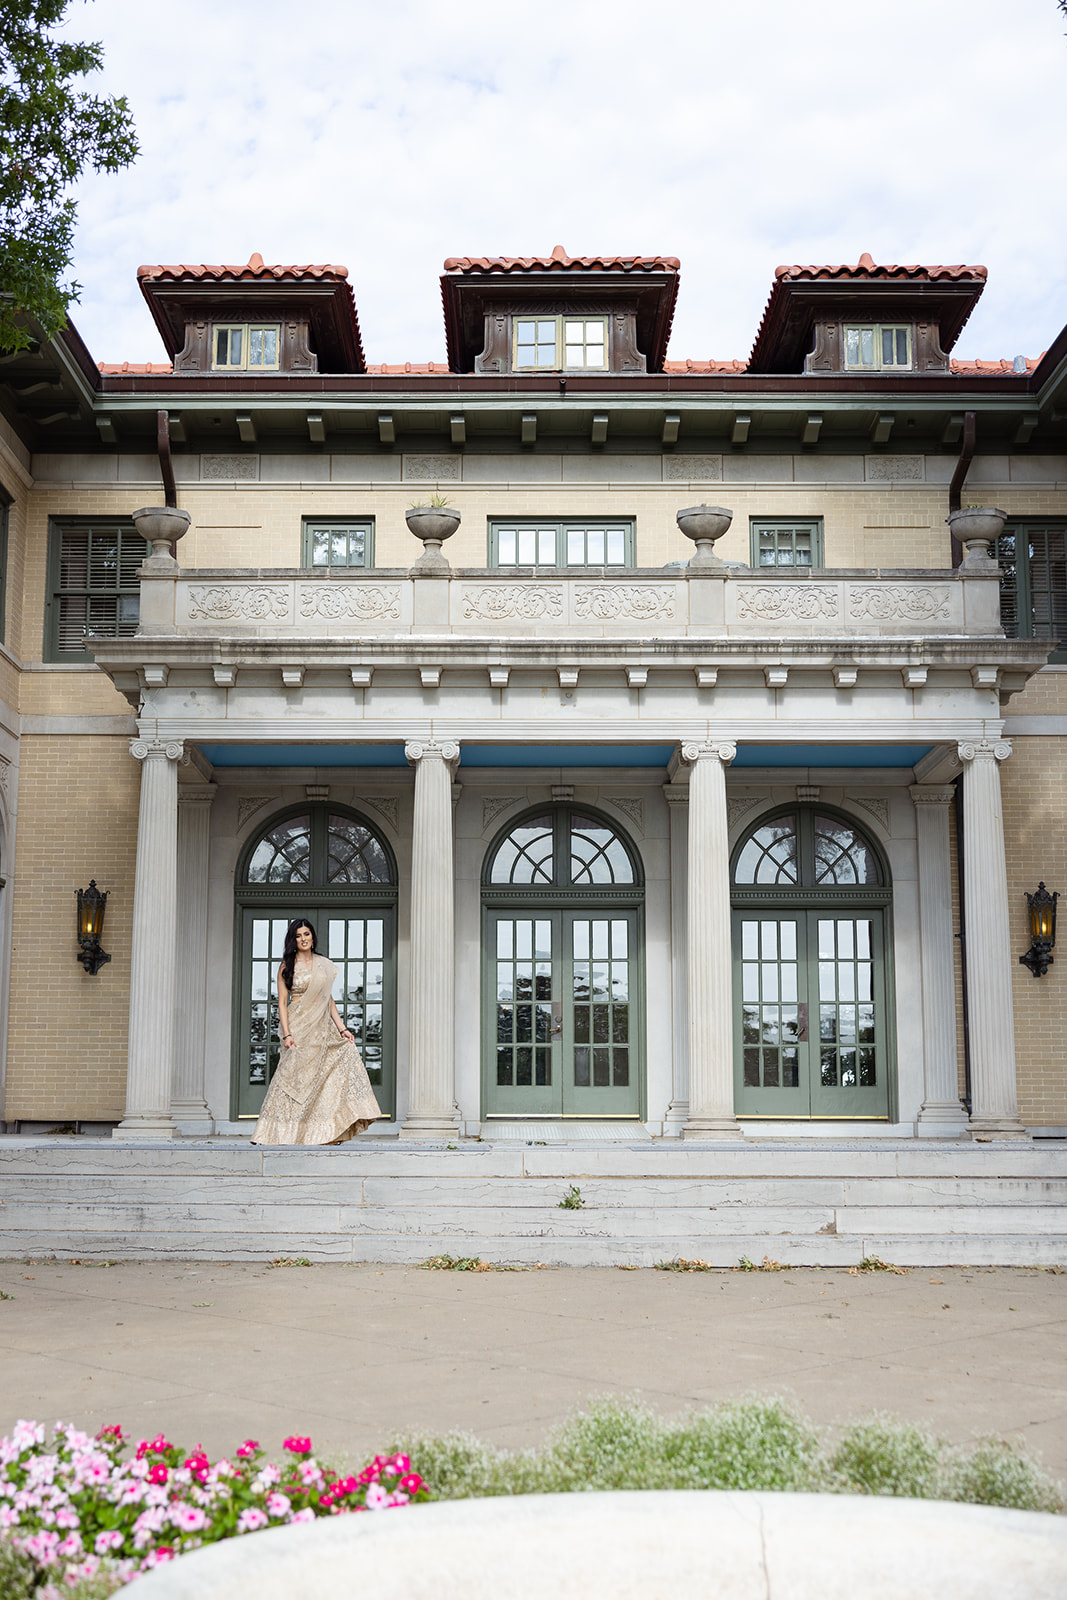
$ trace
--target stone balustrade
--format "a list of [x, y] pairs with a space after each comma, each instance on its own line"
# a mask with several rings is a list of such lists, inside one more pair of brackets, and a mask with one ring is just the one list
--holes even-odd
[[324, 573], [305, 569], [149, 570], [141, 573], [141, 636], [285, 638], [304, 637], [398, 637], [440, 634], [472, 638], [575, 637], [610, 640], [705, 637], [744, 640], [982, 636], [1000, 634], [998, 573], [973, 575], [919, 569], [829, 570], [805, 573], [736, 568], [708, 572], [682, 568], [542, 572], [459, 569], [436, 576], [413, 576], [402, 568]]

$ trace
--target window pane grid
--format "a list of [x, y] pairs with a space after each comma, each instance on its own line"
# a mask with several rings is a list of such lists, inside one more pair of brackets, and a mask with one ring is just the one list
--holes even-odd
[[381, 1087], [383, 1079], [383, 1017], [385, 970], [384, 965], [384, 918], [369, 915], [364, 917], [330, 918], [327, 931], [327, 954], [338, 970], [332, 995], [345, 1024], [354, 1034], [372, 1085]]
[[608, 327], [607, 317], [580, 317], [560, 315], [552, 317], [516, 317], [514, 324], [514, 365], [516, 370], [544, 371], [562, 369], [603, 371], [607, 369]]
[[343, 568], [364, 567], [370, 565], [370, 549], [373, 523], [367, 520], [347, 523], [305, 523], [304, 565], [318, 568]]
[[782, 522], [754, 521], [752, 525], [752, 565], [760, 567], [779, 567], [808, 569], [822, 564], [821, 529], [819, 522]]
[[799, 1047], [801, 1031], [797, 923], [772, 919], [747, 919], [742, 922], [742, 1001], [741, 1010], [743, 1082], [746, 1088], [797, 1089], [799, 1082]]
[[496, 930], [495, 992], [496, 1024], [496, 1082], [499, 1087], [550, 1087], [552, 1082], [552, 953], [551, 922], [545, 918], [499, 919]]
[[907, 325], [885, 325], [874, 324], [865, 326], [845, 326], [845, 367], [865, 370], [911, 368], [911, 327]]
[[628, 923], [623, 919], [576, 919], [572, 926], [573, 957], [572, 964], [573, 1070], [575, 1088], [628, 1088], [630, 1071]]
[[878, 1074], [873, 993], [873, 962], [871, 921], [861, 918], [825, 918], [818, 921], [818, 959], [820, 1082], [822, 1089], [876, 1087]]
[[634, 565], [634, 532], [632, 522], [586, 522], [555, 521], [551, 522], [509, 523], [490, 524], [490, 564], [497, 567], [626, 567]]
[[278, 368], [280, 327], [276, 324], [233, 324], [229, 325], [216, 325], [213, 331], [213, 368], [229, 370], [269, 370]]

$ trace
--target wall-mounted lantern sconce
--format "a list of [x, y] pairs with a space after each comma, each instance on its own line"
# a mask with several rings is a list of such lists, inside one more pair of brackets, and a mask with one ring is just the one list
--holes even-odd
[[1051, 952], [1055, 944], [1057, 892], [1050, 894], [1042, 881], [1036, 894], [1027, 893], [1031, 948], [1018, 959], [1027, 966], [1036, 977], [1045, 976], [1054, 959]]
[[98, 890], [95, 880], [91, 880], [88, 890], [77, 889], [77, 915], [80, 952], [77, 957], [88, 974], [96, 975], [100, 967], [111, 960], [111, 956], [102, 949], [100, 943], [108, 892]]

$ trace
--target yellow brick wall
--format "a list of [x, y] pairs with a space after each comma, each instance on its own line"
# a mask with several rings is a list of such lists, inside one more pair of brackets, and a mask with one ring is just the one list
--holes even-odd
[[[109, 1120], [121, 1117], [124, 1105], [133, 888], [140, 768], [129, 756], [126, 738], [24, 736], [21, 743], [18, 822], [14, 876], [11, 992], [5, 1120]], [[76, 890], [92, 878], [109, 893], [103, 942], [113, 959], [93, 978], [76, 961]]]
[[1011, 957], [1020, 1115], [1027, 1124], [1067, 1125], [1067, 914], [1061, 921], [1061, 948], [1056, 951], [1056, 961], [1045, 978], [1037, 979], [1017, 959], [1029, 946], [1026, 893], [1036, 891], [1040, 879], [1067, 900], [1067, 829], [1064, 825], [1064, 798], [1067, 793], [1067, 739], [1048, 737], [1018, 737], [1013, 740], [1013, 756], [1001, 766], [1012, 941]]

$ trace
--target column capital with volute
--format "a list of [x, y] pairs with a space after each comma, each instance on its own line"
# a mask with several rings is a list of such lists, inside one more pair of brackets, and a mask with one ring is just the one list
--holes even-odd
[[404, 748], [405, 758], [413, 767], [426, 758], [439, 758], [454, 772], [460, 757], [460, 746], [457, 741], [450, 739], [439, 739], [434, 738], [427, 740], [406, 741]]
[[139, 737], [131, 740], [129, 748], [132, 759], [143, 762], [149, 759], [161, 759], [184, 764], [187, 758], [183, 741]]
[[719, 740], [712, 739], [701, 743], [690, 742], [681, 744], [680, 751], [682, 760], [687, 764], [691, 765], [702, 759], [717, 757], [725, 767], [732, 763], [737, 753], [737, 744], [727, 739]]
[[1013, 747], [1011, 741], [1004, 739], [991, 740], [990, 739], [961, 741], [957, 745], [958, 759], [965, 765], [984, 758], [991, 758], [1001, 763], [1011, 757]]

